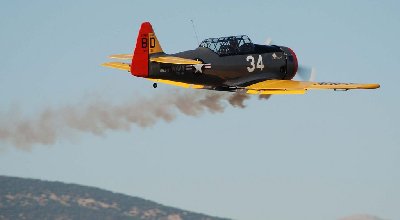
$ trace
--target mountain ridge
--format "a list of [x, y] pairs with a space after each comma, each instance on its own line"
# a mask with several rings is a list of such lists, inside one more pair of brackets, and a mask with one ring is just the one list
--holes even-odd
[[6, 176], [0, 175], [0, 219], [57, 219], [61, 220], [78, 219], [103, 219], [164, 220], [228, 220], [225, 218], [215, 217], [203, 214], [163, 205], [150, 200], [98, 188], [71, 183], [65, 183], [58, 181], [50, 181]]

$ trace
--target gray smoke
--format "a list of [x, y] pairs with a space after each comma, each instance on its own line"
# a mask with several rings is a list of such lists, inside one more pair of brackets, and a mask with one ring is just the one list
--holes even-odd
[[249, 95], [241, 93], [234, 93], [233, 95], [229, 97], [228, 101], [232, 106], [241, 108], [245, 108], [244, 101], [250, 98]]
[[260, 95], [258, 96], [259, 100], [265, 99], [266, 100], [267, 100], [272, 96], [268, 94], [264, 94], [266, 95]]
[[338, 220], [385, 220], [381, 218], [376, 216], [365, 214], [356, 214], [358, 215], [354, 215], [341, 218]]
[[215, 113], [222, 113], [226, 108], [228, 103], [234, 107], [245, 108], [244, 102], [250, 96], [243, 94], [205, 91], [201, 91], [187, 92], [169, 91], [166, 93], [157, 95], [151, 98], [143, 98], [130, 101], [122, 104], [114, 105], [104, 101], [96, 100], [89, 101], [86, 105], [73, 105], [61, 107], [56, 109], [48, 108], [39, 113], [35, 116], [27, 118], [21, 118], [21, 116], [13, 111], [0, 117], [0, 141], [8, 143], [20, 149], [29, 150], [34, 144], [49, 145], [55, 144], [60, 138], [69, 138], [71, 133], [91, 133], [97, 135], [103, 135], [110, 130], [123, 130], [128, 131], [133, 125], [142, 128], [152, 126], [159, 121], [171, 122], [177, 117], [177, 113], [181, 113], [188, 116], [198, 116], [206, 112]]

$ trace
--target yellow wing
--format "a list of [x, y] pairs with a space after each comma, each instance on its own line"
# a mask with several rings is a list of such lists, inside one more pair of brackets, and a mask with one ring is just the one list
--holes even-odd
[[117, 69], [122, 70], [130, 71], [130, 65], [126, 63], [114, 62], [106, 62], [108, 63], [103, 63], [102, 66], [109, 67], [109, 68], [113, 68]]
[[162, 63], [166, 63], [182, 65], [190, 65], [201, 64], [201, 61], [197, 61], [195, 60], [178, 57], [168, 56], [161, 56], [163, 57], [158, 57], [150, 58], [150, 61], [155, 62]]
[[288, 80], [267, 80], [265, 81], [259, 82], [246, 87], [245, 88], [248, 94], [304, 94], [307, 90], [314, 89], [327, 89], [340, 90], [361, 89], [375, 89], [381, 86], [378, 84], [366, 84], [344, 83], [317, 82], [311, 82]]

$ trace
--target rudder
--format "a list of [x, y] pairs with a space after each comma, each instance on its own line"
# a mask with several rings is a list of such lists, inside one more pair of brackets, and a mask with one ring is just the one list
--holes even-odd
[[140, 77], [148, 77], [149, 73], [149, 58], [151, 54], [162, 53], [163, 51], [153, 30], [152, 25], [148, 22], [143, 22], [139, 31], [137, 39], [136, 45], [132, 59], [131, 70], [132, 75]]

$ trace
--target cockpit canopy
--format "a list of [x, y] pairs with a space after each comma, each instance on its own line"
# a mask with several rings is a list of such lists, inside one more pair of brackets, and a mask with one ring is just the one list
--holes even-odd
[[200, 47], [208, 48], [216, 53], [220, 56], [224, 56], [242, 54], [246, 54], [250, 53], [254, 51], [254, 45], [248, 36], [244, 35], [240, 35], [238, 36], [234, 36], [215, 38], [210, 38], [203, 41], [201, 43], [199, 46]]

